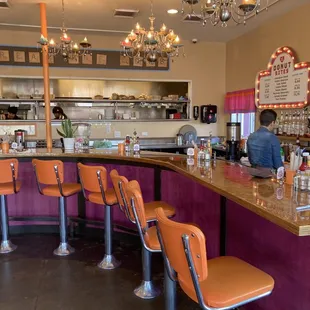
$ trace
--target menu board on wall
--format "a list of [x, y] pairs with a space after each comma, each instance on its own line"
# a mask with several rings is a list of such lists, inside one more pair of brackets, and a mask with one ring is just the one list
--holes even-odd
[[256, 103], [259, 108], [267, 108], [302, 107], [308, 104], [309, 98], [309, 89], [310, 67], [309, 63], [302, 62], [295, 64], [296, 56], [292, 49], [287, 47], [283, 47], [276, 50], [272, 56], [268, 65], [268, 70], [259, 72], [256, 82]]

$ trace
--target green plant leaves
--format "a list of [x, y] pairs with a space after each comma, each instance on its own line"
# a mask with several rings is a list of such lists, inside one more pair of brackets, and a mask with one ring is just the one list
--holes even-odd
[[65, 136], [62, 132], [57, 129], [56, 129], [58, 134], [62, 137], [65, 138]]
[[58, 134], [62, 137], [65, 138], [73, 138], [75, 133], [77, 129], [77, 127], [75, 128], [74, 129], [72, 123], [70, 119], [65, 119], [61, 124], [62, 132], [57, 129], [56, 129]]

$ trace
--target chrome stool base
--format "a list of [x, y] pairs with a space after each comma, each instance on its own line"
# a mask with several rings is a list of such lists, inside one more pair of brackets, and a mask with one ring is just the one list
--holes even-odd
[[53, 254], [57, 256], [67, 256], [75, 252], [75, 249], [72, 247], [67, 243], [60, 243], [60, 244], [58, 248], [54, 250]]
[[120, 261], [116, 260], [116, 258], [112, 255], [105, 255], [102, 261], [97, 265], [98, 267], [99, 268], [105, 270], [111, 270], [117, 268], [121, 263]]
[[152, 281], [142, 281], [141, 285], [134, 290], [134, 294], [138, 297], [142, 299], [151, 299], [155, 298], [159, 296], [161, 292], [157, 287], [155, 287]]
[[15, 249], [16, 251], [17, 246], [11, 243], [12, 242], [8, 240], [6, 241], [2, 241], [0, 245], [0, 254], [5, 254], [13, 252]]

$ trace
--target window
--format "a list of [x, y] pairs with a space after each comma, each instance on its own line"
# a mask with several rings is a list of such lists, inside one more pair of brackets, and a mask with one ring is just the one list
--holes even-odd
[[231, 122], [237, 122], [241, 123], [241, 138], [248, 137], [255, 129], [255, 113], [253, 112], [251, 113], [232, 113], [231, 116]]

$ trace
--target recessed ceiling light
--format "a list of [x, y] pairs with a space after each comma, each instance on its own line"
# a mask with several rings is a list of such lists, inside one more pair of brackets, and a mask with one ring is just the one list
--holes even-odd
[[176, 9], [170, 9], [166, 12], [168, 12], [168, 14], [177, 14], [178, 12], [178, 10]]

